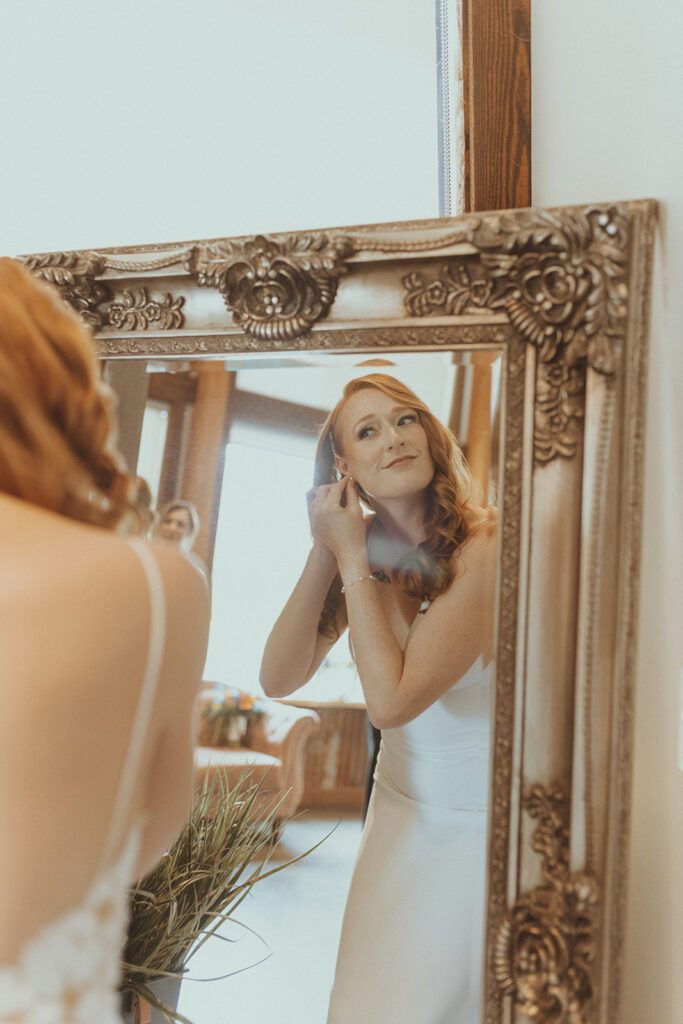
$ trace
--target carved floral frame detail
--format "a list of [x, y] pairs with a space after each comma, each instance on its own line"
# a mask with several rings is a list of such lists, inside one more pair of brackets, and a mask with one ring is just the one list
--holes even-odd
[[[251, 352], [493, 348], [504, 350], [503, 505], [499, 591], [497, 675], [491, 795], [485, 1024], [501, 1024], [507, 1000], [517, 1020], [531, 1019], [542, 1024], [614, 1024], [618, 1010], [618, 965], [625, 900], [624, 876], [631, 760], [630, 708], [634, 656], [644, 417], [644, 376], [655, 203], [647, 201], [473, 215], [463, 218], [84, 252], [40, 254], [22, 257], [31, 270], [52, 283], [92, 329], [103, 357], [192, 357]], [[535, 752], [525, 747], [522, 722], [528, 698], [523, 657], [529, 602], [529, 566], [534, 553], [534, 494], [550, 467], [579, 506], [595, 489], [592, 511], [583, 513], [590, 538], [583, 573], [583, 605], [576, 610], [578, 647], [588, 651], [567, 705], [576, 700], [574, 755], [584, 790], [573, 789], [573, 773], [564, 767], [558, 780], [534, 775]], [[598, 741], [589, 724], [597, 680], [595, 604], [612, 581], [617, 588], [614, 611], [617, 641], [613, 659], [610, 780], [601, 797], [610, 825], [604, 850], [597, 853], [573, 834], [591, 836], [595, 804], [590, 756]], [[604, 529], [618, 527], [621, 547], [618, 573], [600, 557]], [[220, 296], [222, 313], [215, 307], [205, 323], [197, 313], [199, 290]], [[621, 505], [610, 519], [606, 510], [611, 477], [617, 478]], [[536, 853], [542, 860], [537, 885], [519, 885], [519, 864], [530, 878]], [[527, 846], [524, 842], [527, 815], [538, 822]], [[569, 871], [578, 854], [584, 867]]]
[[[586, 366], [611, 377], [621, 357], [627, 296], [628, 220], [617, 206], [594, 207], [563, 214], [535, 210], [468, 218], [467, 227], [455, 235], [455, 240], [468, 243], [479, 253], [478, 262], [449, 261], [427, 279], [417, 270], [403, 276], [405, 312], [409, 317], [456, 316], [502, 311], [521, 337], [537, 349], [536, 456], [541, 462], [574, 455], [578, 443]], [[334, 301], [340, 279], [348, 270], [348, 257], [368, 250], [371, 240], [340, 234], [322, 233], [223, 241], [189, 246], [174, 257], [201, 286], [218, 289], [235, 322], [256, 345], [304, 342], [313, 327], [324, 319]], [[103, 253], [55, 253], [23, 258], [30, 269], [59, 288], [63, 296], [94, 330], [112, 327], [127, 331], [184, 327], [184, 296], [149, 299], [145, 288], [126, 290], [114, 301], [111, 285], [102, 279], [105, 270], [158, 270], [164, 259], [147, 263], [112, 259]], [[400, 244], [394, 252], [416, 251]]]

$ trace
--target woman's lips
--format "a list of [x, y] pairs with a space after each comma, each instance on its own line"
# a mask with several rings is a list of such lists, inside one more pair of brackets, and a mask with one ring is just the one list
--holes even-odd
[[414, 460], [415, 456], [402, 456], [388, 464], [385, 468], [392, 468], [396, 466], [401, 465]]

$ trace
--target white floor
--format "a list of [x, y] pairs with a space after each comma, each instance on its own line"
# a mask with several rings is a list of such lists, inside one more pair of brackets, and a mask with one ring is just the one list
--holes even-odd
[[233, 971], [229, 977], [213, 981], [183, 980], [178, 1010], [195, 1024], [323, 1024], [325, 1020], [345, 902], [361, 831], [361, 823], [358, 815], [308, 812], [286, 826], [280, 844], [271, 860], [272, 867], [309, 849], [337, 825], [336, 829], [310, 856], [257, 884], [235, 913], [244, 928], [233, 922], [222, 927], [217, 937], [207, 941], [190, 962], [191, 978], [214, 979]]

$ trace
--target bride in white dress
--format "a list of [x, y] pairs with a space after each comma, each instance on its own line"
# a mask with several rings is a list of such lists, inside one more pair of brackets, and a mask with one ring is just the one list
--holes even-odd
[[[409, 388], [388, 375], [374, 374], [351, 381], [322, 429], [316, 464], [316, 486], [308, 495], [313, 546], [301, 576], [267, 641], [262, 667], [262, 685], [269, 696], [288, 696], [312, 676], [332, 644], [347, 626], [371, 722], [383, 732], [374, 787], [347, 904], [328, 1019], [329, 1024], [475, 1024], [481, 1017], [487, 804], [496, 563], [496, 510], [476, 505], [470, 473], [455, 438]], [[363, 515], [361, 500], [374, 514]]]
[[101, 384], [89, 333], [53, 291], [11, 260], [0, 260], [0, 592], [0, 1024], [121, 1024], [119, 987], [130, 884], [152, 867], [181, 829], [189, 808], [192, 782], [191, 710], [201, 678], [209, 620], [207, 585], [198, 570], [176, 550], [123, 535], [144, 527], [132, 501], [135, 486], [112, 448], [111, 393]]

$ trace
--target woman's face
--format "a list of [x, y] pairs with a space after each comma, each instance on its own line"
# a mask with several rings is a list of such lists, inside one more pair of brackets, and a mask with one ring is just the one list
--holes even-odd
[[185, 537], [190, 536], [192, 529], [192, 523], [190, 514], [188, 510], [182, 507], [177, 507], [169, 510], [165, 515], [159, 526], [159, 535], [164, 539], [173, 543], [179, 544]]
[[382, 500], [412, 495], [423, 491], [433, 479], [434, 467], [426, 433], [414, 408], [404, 405], [375, 388], [364, 388], [351, 396], [342, 408], [337, 427], [338, 440], [343, 454], [335, 456], [337, 467], [342, 473], [350, 475], [370, 496]]

